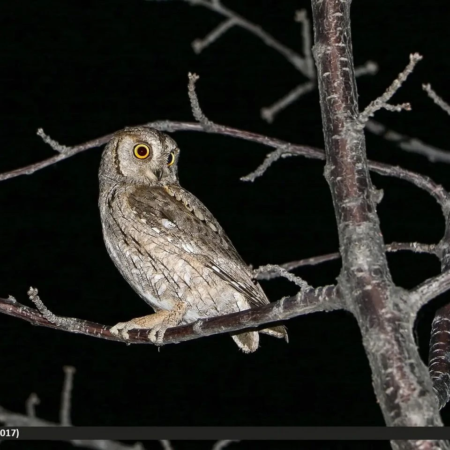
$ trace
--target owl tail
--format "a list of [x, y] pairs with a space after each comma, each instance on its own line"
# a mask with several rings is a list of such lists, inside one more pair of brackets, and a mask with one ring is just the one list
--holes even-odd
[[282, 325], [278, 326], [276, 326], [261, 330], [260, 331], [260, 332], [277, 338], [281, 338], [285, 339], [286, 342], [289, 342], [287, 331], [286, 327]]
[[250, 332], [243, 332], [232, 335], [233, 340], [234, 340], [242, 352], [246, 353], [251, 353], [257, 350], [259, 345], [259, 333], [255, 331]]
[[[257, 350], [259, 345], [259, 333], [255, 331], [256, 332], [246, 332], [238, 333], [231, 336], [241, 350], [245, 353], [251, 353]], [[274, 326], [276, 327], [267, 328], [259, 331], [262, 333], [278, 338], [282, 338], [289, 342], [286, 327], [284, 326]]]

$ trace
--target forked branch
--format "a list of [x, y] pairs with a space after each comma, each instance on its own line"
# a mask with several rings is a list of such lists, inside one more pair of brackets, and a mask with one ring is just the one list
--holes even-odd
[[[355, 316], [362, 332], [364, 345], [371, 367], [374, 390], [388, 426], [399, 426], [442, 425], [428, 372], [418, 354], [412, 331], [415, 315], [410, 313], [407, 293], [393, 284], [385, 254], [383, 241], [376, 209], [375, 189], [370, 178], [364, 138], [361, 125], [377, 109], [384, 106], [406, 76], [410, 67], [401, 74], [384, 96], [361, 115], [358, 110], [357, 93], [353, 61], [350, 22], [350, 0], [312, 0], [315, 37], [313, 51], [316, 60], [325, 144], [326, 160], [325, 176], [330, 186], [336, 216], [342, 259], [342, 267], [338, 280], [339, 289], [348, 301], [348, 308]], [[403, 448], [419, 448], [415, 445], [406, 444]], [[411, 67], [417, 58], [412, 58]], [[444, 197], [448, 200], [448, 194], [444, 192]], [[429, 448], [439, 448], [435, 445]]]

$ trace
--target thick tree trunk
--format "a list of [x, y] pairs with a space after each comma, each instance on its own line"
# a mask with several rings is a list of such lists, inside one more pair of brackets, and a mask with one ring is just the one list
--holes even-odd
[[[374, 389], [387, 424], [398, 426], [441, 426], [437, 400], [433, 392], [427, 369], [420, 359], [412, 332], [415, 316], [408, 307], [408, 293], [393, 284], [385, 255], [384, 244], [376, 209], [376, 192], [369, 175], [363, 130], [359, 118], [356, 84], [354, 74], [350, 26], [350, 0], [312, 0], [315, 40], [313, 51], [317, 67], [326, 153], [325, 176], [331, 189], [339, 234], [342, 268], [339, 278], [339, 290], [345, 298], [348, 308], [355, 315], [361, 330], [364, 345], [372, 370]], [[404, 441], [401, 448], [420, 448], [412, 441]], [[429, 444], [434, 448], [448, 448], [438, 444]]]

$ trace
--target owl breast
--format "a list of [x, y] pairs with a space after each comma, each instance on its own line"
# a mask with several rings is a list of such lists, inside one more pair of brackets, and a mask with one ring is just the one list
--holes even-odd
[[138, 294], [155, 310], [171, 310], [176, 302], [182, 301], [188, 306], [182, 322], [187, 323], [203, 318], [244, 310], [251, 307], [243, 289], [254, 290], [249, 294], [263, 303], [269, 302], [259, 286], [255, 286], [248, 275], [244, 283], [239, 281], [244, 265], [231, 243], [209, 211], [191, 194], [179, 187], [172, 188], [116, 185], [113, 189], [103, 194], [100, 205], [104, 238], [108, 253], [123, 276]]

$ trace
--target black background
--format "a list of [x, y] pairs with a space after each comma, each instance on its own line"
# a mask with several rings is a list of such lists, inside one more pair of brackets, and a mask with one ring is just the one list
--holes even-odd
[[[129, 126], [159, 119], [193, 121], [187, 95], [187, 72], [200, 74], [197, 90], [203, 110], [215, 122], [307, 145], [323, 147], [318, 94], [316, 90], [282, 112], [271, 125], [261, 120], [259, 112], [305, 80], [284, 58], [244, 30], [235, 27], [198, 56], [192, 51], [191, 42], [206, 35], [224, 19], [213, 12], [181, 2], [117, 1], [55, 1], [18, 0], [0, 5], [0, 172], [8, 171], [50, 157], [55, 153], [34, 134], [39, 126], [60, 142], [70, 146]], [[218, 336], [161, 348], [148, 345], [130, 346], [33, 326], [0, 314], [0, 405], [20, 413], [31, 391], [42, 399], [37, 411], [41, 418], [57, 422], [64, 365], [76, 366], [72, 416], [74, 425], [234, 426], [381, 425], [385, 424], [374, 395], [370, 371], [356, 322], [348, 312], [332, 312], [296, 318], [288, 323], [290, 344], [263, 335], [260, 349], [253, 355], [243, 355], [228, 336]], [[44, 302], [57, 315], [78, 317], [110, 325], [151, 312], [118, 274], [104, 248], [97, 205], [99, 149], [94, 149], [33, 174], [0, 183], [0, 296], [12, 295], [29, 305], [26, 293], [30, 285], [37, 287]], [[253, 265], [285, 262], [336, 251], [338, 242], [330, 194], [323, 176], [323, 162], [294, 157], [279, 162], [253, 184], [238, 181], [263, 161], [267, 148], [221, 136], [182, 132], [173, 134], [183, 152], [179, 166], [181, 184], [199, 197], [218, 218], [246, 262]], [[358, 79], [361, 108], [382, 93], [417, 50], [425, 57], [393, 101], [411, 101], [414, 111], [399, 113], [379, 112], [376, 119], [397, 131], [417, 137], [433, 145], [446, 148], [450, 119], [427, 98], [420, 85], [429, 81], [442, 96], [450, 101], [448, 48], [450, 40], [444, 2], [355, 0], [351, 11], [355, 65], [374, 59], [380, 66], [379, 74]], [[438, 205], [426, 194], [404, 182], [373, 175], [374, 184], [386, 194], [378, 209], [385, 241], [439, 242], [444, 228]], [[304, 0], [229, 1], [225, 4], [272, 34], [283, 43], [301, 53], [301, 28], [293, 19], [295, 10], [310, 7]], [[368, 157], [420, 172], [449, 188], [448, 167], [402, 151], [368, 132]], [[408, 289], [439, 272], [439, 262], [430, 256], [400, 253], [388, 256], [393, 279], [399, 285]], [[314, 286], [333, 283], [339, 272], [339, 261], [295, 272]], [[421, 310], [416, 326], [421, 355], [427, 360], [429, 332], [434, 310], [446, 299], [442, 297]], [[296, 287], [283, 280], [262, 284], [272, 301], [296, 293]], [[450, 423], [450, 408], [442, 412], [444, 423]]]

